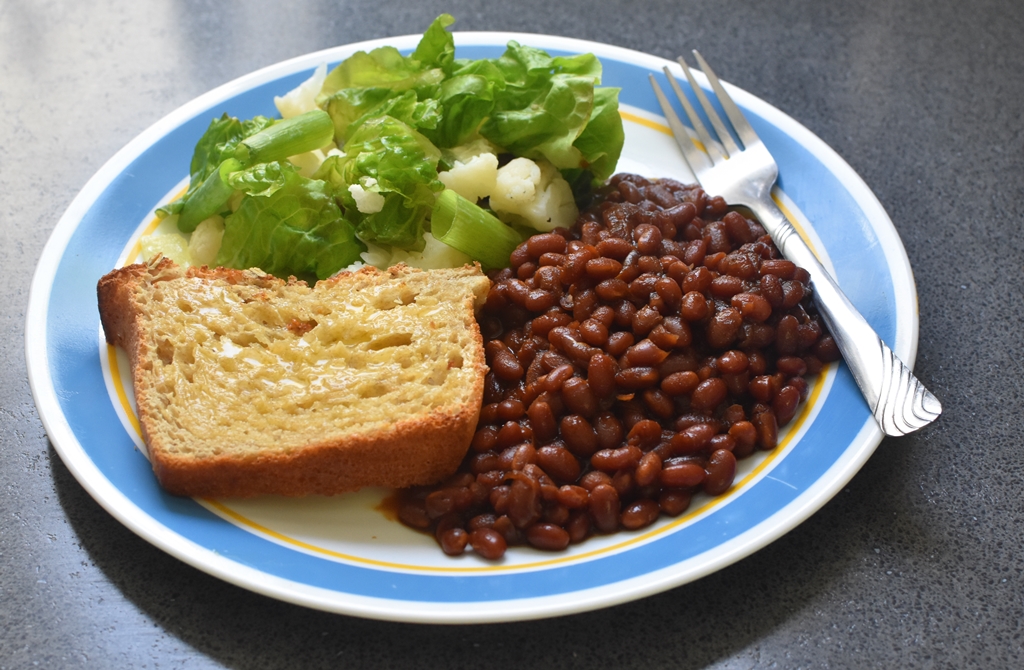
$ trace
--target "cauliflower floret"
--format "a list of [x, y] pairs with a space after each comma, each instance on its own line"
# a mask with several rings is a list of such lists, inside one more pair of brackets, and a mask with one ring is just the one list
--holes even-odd
[[384, 270], [399, 263], [422, 269], [436, 269], [458, 267], [472, 263], [472, 258], [462, 252], [447, 245], [433, 237], [428, 231], [424, 236], [425, 245], [423, 251], [419, 252], [402, 250], [397, 248], [389, 249], [366, 242], [368, 249], [360, 255], [364, 263]]
[[288, 157], [289, 162], [299, 168], [299, 175], [310, 179], [324, 161], [327, 156], [319, 148], [311, 151], [295, 155]]
[[480, 199], [487, 197], [494, 191], [498, 172], [498, 159], [494, 153], [485, 152], [467, 158], [463, 160], [456, 159], [451, 170], [440, 172], [437, 177], [443, 184], [468, 200], [475, 203]]
[[385, 202], [385, 197], [379, 193], [370, 189], [377, 185], [376, 179], [369, 177], [362, 177], [359, 184], [353, 184], [348, 187], [349, 192], [355, 200], [358, 211], [364, 214], [371, 214], [379, 212], [383, 209]]
[[436, 269], [458, 267], [472, 263], [472, 258], [466, 254], [436, 239], [431, 233], [427, 232], [424, 236], [425, 246], [422, 252], [408, 252], [408, 259], [404, 261], [410, 266], [425, 269]]
[[368, 249], [360, 254], [363, 264], [375, 266], [380, 269], [390, 268], [392, 255], [390, 248], [376, 245], [371, 242], [364, 241]]
[[465, 163], [474, 157], [483, 154], [489, 153], [496, 156], [503, 152], [501, 149], [486, 139], [478, 136], [476, 139], [461, 145], [448, 149], [447, 152], [453, 160]]
[[193, 264], [198, 266], [207, 265], [213, 265], [224, 234], [224, 219], [217, 214], [199, 223], [192, 233], [188, 243], [188, 251]]
[[179, 234], [173, 233], [155, 233], [141, 238], [141, 254], [146, 261], [150, 261], [160, 255], [170, 259], [182, 267], [187, 267], [192, 264], [185, 238]]
[[327, 74], [327, 63], [322, 63], [314, 72], [312, 76], [297, 87], [283, 96], [275, 96], [274, 102], [283, 119], [291, 118], [312, 110], [318, 109], [315, 100], [321, 89]]
[[516, 158], [497, 171], [496, 186], [490, 198], [491, 209], [507, 222], [521, 223], [543, 232], [549, 231], [557, 227], [571, 227], [575, 222], [578, 214], [571, 188], [556, 168], [546, 161], [535, 162], [526, 158]]

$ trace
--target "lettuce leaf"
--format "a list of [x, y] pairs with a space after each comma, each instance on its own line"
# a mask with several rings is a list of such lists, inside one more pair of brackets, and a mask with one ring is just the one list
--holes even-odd
[[[422, 250], [425, 221], [433, 206], [435, 193], [444, 188], [436, 175], [440, 152], [428, 139], [405, 122], [390, 116], [383, 116], [365, 121], [346, 143], [344, 156], [331, 156], [313, 177], [331, 182], [344, 209], [346, 218], [353, 223], [359, 236], [366, 241], [395, 246], [408, 250]], [[384, 199], [383, 209], [377, 212], [360, 212], [351, 191], [351, 186], [381, 194]]]
[[191, 178], [189, 188], [184, 199], [188, 198], [209, 176], [217, 170], [223, 161], [234, 156], [238, 143], [275, 123], [275, 119], [259, 116], [243, 121], [225, 114], [221, 118], [214, 119], [195, 147], [190, 167]]
[[158, 210], [159, 215], [179, 214], [184, 208], [185, 204], [213, 174], [218, 172], [221, 165], [225, 160], [233, 157], [239, 143], [244, 139], [253, 135], [275, 123], [275, 119], [259, 116], [243, 121], [224, 113], [220, 118], [213, 119], [194, 149], [190, 165], [190, 182], [185, 194], [179, 199]]
[[436, 128], [441, 121], [441, 109], [438, 100], [431, 98], [420, 100], [415, 90], [408, 90], [396, 95], [393, 90], [381, 88], [356, 88], [342, 90], [327, 100], [326, 109], [334, 124], [336, 138], [349, 138], [367, 120], [386, 115], [396, 118], [415, 128], [422, 129]]
[[577, 149], [581, 152], [585, 167], [592, 173], [595, 180], [602, 182], [613, 174], [619, 159], [625, 138], [622, 120], [618, 110], [618, 96], [620, 88], [597, 88], [594, 92], [594, 107], [589, 121], [573, 145]]
[[432, 23], [425, 32], [411, 58], [418, 61], [425, 67], [432, 68], [439, 68], [447, 75], [451, 74], [454, 61], [455, 51], [454, 40], [451, 33], [445, 29], [454, 23], [455, 19], [450, 14], [441, 14]]
[[270, 163], [261, 168], [264, 182], [257, 175], [257, 167], [248, 171], [251, 182], [237, 173], [231, 177], [239, 183], [250, 183], [254, 186], [270, 184], [272, 188], [263, 188], [264, 195], [252, 194], [243, 198], [237, 210], [225, 219], [225, 232], [215, 263], [222, 266], [243, 269], [258, 267], [271, 274], [282, 277], [293, 275], [302, 278], [313, 276], [323, 279], [356, 261], [366, 246], [356, 238], [354, 227], [343, 218], [330, 185], [322, 180], [303, 178], [290, 164]]
[[601, 64], [592, 53], [569, 57], [552, 57], [542, 50], [511, 41], [503, 55], [493, 62], [502, 75], [505, 84], [495, 98], [495, 110], [479, 130], [483, 136], [517, 156], [546, 159], [560, 169], [584, 168], [584, 156], [574, 144], [586, 127], [594, 109], [594, 91], [601, 79]]
[[423, 130], [424, 134], [433, 141], [437, 147], [450, 148], [464, 143], [477, 132], [478, 128], [494, 109], [495, 89], [502, 86], [503, 82], [480, 74], [464, 73], [449, 78], [441, 85], [438, 99], [440, 110], [440, 122], [431, 128]]
[[435, 20], [427, 30], [412, 55], [407, 57], [391, 46], [380, 47], [369, 52], [357, 52], [334, 68], [327, 76], [317, 98], [318, 104], [330, 114], [334, 122], [336, 142], [343, 145], [367, 119], [387, 115], [397, 118], [416, 128], [433, 129], [440, 121], [440, 107], [437, 99], [440, 86], [453, 69], [455, 48], [453, 38], [445, 28], [455, 21], [450, 15], [444, 14]]

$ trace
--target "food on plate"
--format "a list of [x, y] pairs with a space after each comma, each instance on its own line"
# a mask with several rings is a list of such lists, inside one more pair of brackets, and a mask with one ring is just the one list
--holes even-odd
[[142, 242], [147, 259], [161, 253], [183, 265], [259, 268], [278, 277], [325, 278], [344, 268], [363, 262], [383, 269], [400, 262], [421, 267], [456, 267], [475, 260], [488, 270], [506, 266], [510, 252], [530, 233], [571, 226], [591, 190], [612, 174], [625, 140], [615, 88], [601, 87], [601, 64], [593, 54], [553, 57], [538, 49], [510, 41], [501, 57], [475, 60], [457, 59], [449, 15], [439, 16], [408, 56], [389, 46], [355, 53], [328, 71], [325, 64], [295, 89], [274, 100], [282, 119], [259, 116], [246, 120], [225, 115], [212, 121], [194, 149], [187, 192], [159, 212], [173, 222], [176, 232], [153, 235]]
[[[196, 146], [185, 195], [160, 211], [179, 232], [143, 239], [144, 256], [174, 258], [112, 272], [99, 285], [107, 340], [130, 352], [140, 415], [154, 468], [164, 487], [175, 493], [212, 496], [337, 493], [369, 485], [403, 488], [398, 517], [407, 525], [433, 534], [445, 552], [499, 559], [512, 544], [559, 551], [596, 533], [637, 530], [687, 509], [694, 494], [721, 495], [733, 485], [738, 459], [776, 447], [779, 430], [793, 419], [808, 391], [807, 379], [839, 354], [811, 303], [808, 273], [781, 257], [762, 227], [696, 186], [623, 174], [611, 177], [624, 141], [616, 89], [600, 87], [601, 65], [592, 54], [558, 58], [512, 41], [499, 59], [457, 59], [448, 15], [433, 22], [411, 55], [387, 46], [355, 54], [274, 100], [282, 118], [216, 118]], [[296, 277], [322, 279], [312, 288]]]
[[474, 311], [483, 301], [491, 283], [477, 266], [428, 271], [398, 266], [382, 272], [370, 266], [309, 285], [301, 281], [279, 279], [257, 270], [182, 268], [166, 258], [153, 263], [127, 266], [105, 275], [98, 284], [100, 316], [107, 342], [125, 349], [130, 359], [138, 416], [153, 468], [162, 486], [171, 493], [194, 496], [228, 496], [334, 494], [369, 486], [402, 487], [433, 482], [452, 473], [467, 451], [478, 420], [487, 364]]
[[759, 223], [729, 209], [721, 197], [709, 197], [700, 187], [617, 174], [572, 227], [530, 237], [512, 252], [509, 268], [491, 273], [493, 283], [480, 317], [489, 367], [479, 423], [469, 452], [457, 473], [438, 485], [408, 489], [399, 505], [399, 518], [409, 526], [432, 532], [446, 553], [456, 555], [470, 549], [486, 559], [499, 559], [510, 544], [558, 551], [593, 534], [648, 527], [662, 515], [681, 515], [696, 494], [721, 495], [732, 486], [738, 458], [777, 447], [778, 431], [793, 419], [809, 388], [804, 375], [816, 375], [840, 353], [812, 306], [808, 273], [781, 256]]

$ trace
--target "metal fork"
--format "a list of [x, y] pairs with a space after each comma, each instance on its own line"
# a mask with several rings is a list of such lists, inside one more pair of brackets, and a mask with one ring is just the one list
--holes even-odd
[[731, 205], [746, 206], [756, 215], [783, 255], [810, 273], [817, 305], [877, 422], [886, 435], [897, 436], [909, 433], [934, 421], [942, 411], [940, 403], [885, 344], [845, 295], [772, 199], [771, 191], [778, 177], [778, 165], [700, 54], [694, 50], [694, 56], [707, 78], [742, 145], [738, 145], [694, 78], [684, 59], [678, 59], [684, 73], [719, 140], [715, 142], [669, 69], [665, 66], [664, 71], [694, 129], [701, 146], [696, 143], [678, 117], [654, 77], [650, 75], [651, 84], [684, 157], [703, 188], [711, 195], [720, 195]]

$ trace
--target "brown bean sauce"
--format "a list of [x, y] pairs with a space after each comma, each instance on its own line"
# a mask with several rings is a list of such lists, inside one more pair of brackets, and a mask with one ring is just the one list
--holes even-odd
[[559, 229], [529, 238], [510, 257], [510, 267], [491, 274], [493, 284], [479, 318], [489, 365], [481, 417], [473, 443], [459, 471], [443, 483], [401, 492], [398, 517], [413, 528], [432, 532], [445, 552], [454, 556], [470, 548], [491, 561], [502, 557], [507, 546], [524, 545], [557, 552], [594, 534], [649, 526], [661, 515], [677, 516], [686, 510], [694, 493], [721, 495], [732, 486], [737, 460], [776, 446], [779, 430], [792, 420], [808, 390], [805, 374], [819, 374], [824, 364], [839, 359], [836, 345], [812, 305], [808, 273], [782, 257], [762, 227], [696, 186], [620, 173], [610, 179], [571, 230]]

